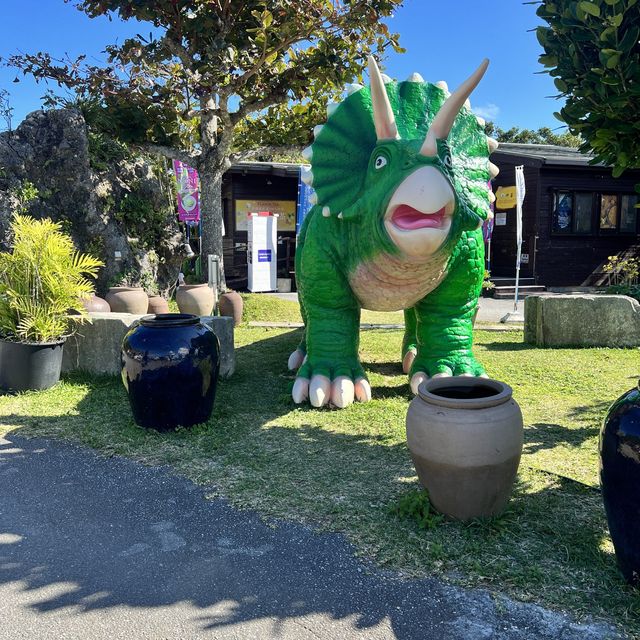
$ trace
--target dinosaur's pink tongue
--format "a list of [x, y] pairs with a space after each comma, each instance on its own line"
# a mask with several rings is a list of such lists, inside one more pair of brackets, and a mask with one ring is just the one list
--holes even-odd
[[411, 230], [423, 228], [441, 228], [445, 213], [445, 206], [436, 212], [428, 214], [423, 213], [407, 205], [401, 205], [396, 207], [392, 215], [392, 221], [395, 226], [404, 230]]

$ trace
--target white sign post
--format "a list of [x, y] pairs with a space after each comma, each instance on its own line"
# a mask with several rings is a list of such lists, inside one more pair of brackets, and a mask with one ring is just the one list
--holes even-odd
[[501, 318], [501, 323], [514, 322], [522, 322], [524, 319], [523, 315], [518, 313], [519, 280], [522, 257], [521, 249], [522, 249], [523, 224], [522, 215], [522, 207], [525, 196], [526, 190], [524, 175], [523, 171], [524, 167], [521, 165], [515, 167], [516, 191], [516, 226], [517, 236], [516, 240], [517, 244], [516, 270], [514, 304], [514, 310]]
[[248, 289], [252, 292], [260, 292], [275, 291], [277, 287], [277, 216], [268, 212], [250, 213], [247, 222], [248, 240], [247, 251], [248, 273]]
[[516, 212], [517, 234], [517, 247], [516, 272], [514, 306], [514, 313], [517, 313], [518, 307], [519, 277], [520, 275], [522, 240], [523, 230], [522, 211], [522, 207], [526, 192], [525, 182], [522, 165], [515, 167], [516, 185]]

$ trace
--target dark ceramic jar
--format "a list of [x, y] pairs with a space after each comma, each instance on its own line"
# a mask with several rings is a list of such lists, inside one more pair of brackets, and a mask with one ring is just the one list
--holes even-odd
[[640, 579], [640, 389], [634, 388], [622, 395], [610, 408], [604, 423], [600, 436], [600, 475], [603, 498], [610, 532], [619, 566], [626, 580], [632, 584], [638, 584]]
[[122, 379], [127, 390], [134, 419], [138, 425], [160, 431], [172, 430], [179, 426], [187, 427], [207, 421], [211, 414], [215, 397], [219, 368], [219, 341], [211, 329], [202, 323], [197, 316], [185, 314], [157, 314], [143, 317], [124, 337], [122, 348]]

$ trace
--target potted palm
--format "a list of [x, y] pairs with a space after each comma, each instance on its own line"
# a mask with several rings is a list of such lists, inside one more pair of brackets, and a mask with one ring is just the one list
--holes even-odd
[[83, 304], [94, 292], [93, 284], [87, 277], [95, 277], [102, 262], [92, 257], [77, 252], [70, 237], [62, 232], [61, 225], [48, 219], [37, 220], [27, 215], [14, 214], [10, 228], [14, 239], [12, 252], [0, 253], [0, 388], [16, 391], [48, 388], [59, 380], [63, 346], [67, 336], [72, 332], [72, 324], [87, 318], [88, 314]]

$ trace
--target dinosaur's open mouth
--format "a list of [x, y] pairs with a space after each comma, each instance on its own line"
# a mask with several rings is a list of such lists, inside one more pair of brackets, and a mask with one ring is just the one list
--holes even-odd
[[395, 208], [391, 217], [391, 221], [398, 229], [405, 230], [412, 230], [424, 228], [442, 228], [445, 217], [446, 206], [437, 211], [432, 213], [425, 213], [403, 203]]

